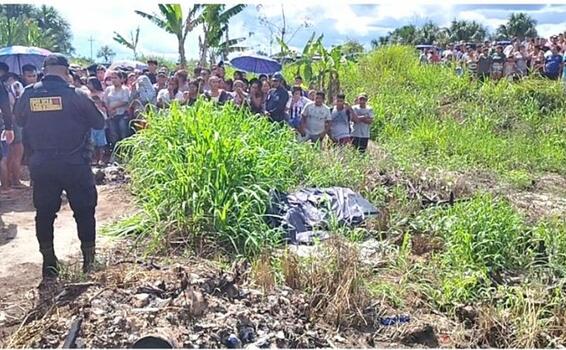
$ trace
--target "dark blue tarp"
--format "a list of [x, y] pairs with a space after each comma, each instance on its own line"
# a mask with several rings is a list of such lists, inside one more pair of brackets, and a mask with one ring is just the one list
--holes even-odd
[[341, 225], [356, 226], [362, 223], [366, 217], [378, 214], [377, 208], [359, 194], [347, 188], [337, 187], [330, 188], [306, 188], [289, 194], [278, 192], [272, 193], [271, 206], [269, 211], [270, 223], [272, 227], [282, 227], [287, 234], [287, 241], [293, 244], [306, 243], [312, 243], [314, 237], [319, 237], [328, 227], [329, 222], [335, 220]]

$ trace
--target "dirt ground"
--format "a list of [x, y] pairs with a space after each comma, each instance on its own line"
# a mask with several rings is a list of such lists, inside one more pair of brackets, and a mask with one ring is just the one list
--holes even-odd
[[[0, 324], [11, 319], [21, 316], [22, 312], [20, 301], [37, 288], [41, 278], [41, 257], [35, 234], [35, 212], [32, 202], [32, 191], [30, 187], [0, 194]], [[124, 185], [104, 185], [98, 187], [99, 199], [96, 213], [97, 225], [99, 229], [103, 226], [134, 210], [131, 199]], [[55, 222], [55, 245], [56, 253], [59, 259], [71, 263], [80, 261], [80, 243], [77, 236], [76, 227], [72, 212], [66, 200], [64, 200], [61, 209]], [[97, 244], [100, 248], [109, 247], [112, 243], [112, 238], [98, 235]]]

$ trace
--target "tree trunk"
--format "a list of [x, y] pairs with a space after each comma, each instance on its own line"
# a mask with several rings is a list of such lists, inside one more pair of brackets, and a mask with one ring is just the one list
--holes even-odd
[[178, 40], [178, 47], [180, 62], [180, 66], [184, 69], [186, 69], [186, 61], [184, 43], [184, 38], [179, 37]]
[[202, 39], [201, 35], [200, 37], [199, 35], [199, 43], [200, 55], [199, 64], [201, 67], [205, 67], [206, 65], [207, 58], [207, 54], [208, 48], [207, 47], [206, 38]]
[[[229, 53], [229, 49], [228, 45], [226, 45], [222, 53], [222, 59], [223, 61], [227, 61], [228, 57], [227, 59]], [[226, 29], [225, 36], [225, 40], [227, 44], [229, 41], [229, 36], [228, 29]]]

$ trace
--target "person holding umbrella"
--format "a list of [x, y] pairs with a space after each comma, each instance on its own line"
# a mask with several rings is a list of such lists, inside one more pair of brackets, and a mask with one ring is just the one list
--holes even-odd
[[266, 101], [266, 108], [265, 115], [268, 116], [271, 121], [278, 122], [285, 122], [287, 119], [286, 109], [287, 103], [289, 99], [289, 93], [283, 86], [283, 76], [279, 73], [275, 73], [272, 78], [272, 88], [269, 92]]

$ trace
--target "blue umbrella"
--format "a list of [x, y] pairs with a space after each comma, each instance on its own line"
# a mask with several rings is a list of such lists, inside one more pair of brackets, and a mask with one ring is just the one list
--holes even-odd
[[236, 68], [243, 71], [260, 74], [270, 74], [281, 71], [282, 65], [277, 61], [264, 56], [256, 55], [247, 55], [241, 56], [235, 58], [230, 61], [231, 65]]
[[22, 74], [21, 67], [27, 64], [33, 64], [39, 69], [43, 64], [45, 57], [52, 53], [48, 50], [35, 47], [15, 46], [11, 46], [0, 49], [0, 61], [6, 63], [10, 67], [10, 71], [17, 74]]

